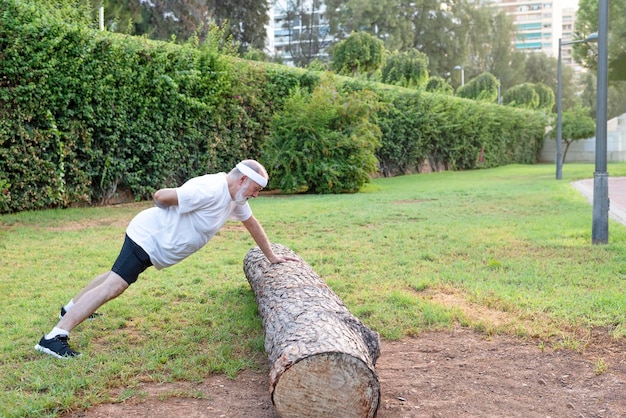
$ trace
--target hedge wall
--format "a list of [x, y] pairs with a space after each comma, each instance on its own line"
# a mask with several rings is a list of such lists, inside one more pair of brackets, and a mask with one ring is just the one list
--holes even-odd
[[[268, 160], [277, 156], [261, 155], [273, 122], [294, 90], [312, 92], [327, 75], [271, 64], [245, 61], [221, 54], [216, 42], [178, 44], [155, 41], [96, 30], [85, 13], [71, 1], [47, 10], [43, 2], [6, 0], [0, 3], [0, 213], [71, 205], [79, 203], [104, 204], [122, 190], [127, 190], [137, 199], [147, 198], [157, 188], [176, 185], [193, 176], [207, 172], [226, 171], [242, 158]], [[513, 163], [533, 163], [542, 144], [545, 119], [540, 113], [380, 85], [367, 85], [337, 77], [334, 82], [373, 91], [382, 105], [374, 121], [382, 132], [382, 146], [375, 152], [384, 175], [420, 171], [425, 160], [436, 168], [467, 169]]]

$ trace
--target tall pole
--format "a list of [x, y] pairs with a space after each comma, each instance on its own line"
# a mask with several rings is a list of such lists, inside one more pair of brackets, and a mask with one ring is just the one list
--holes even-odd
[[464, 67], [459, 65], [458, 65], [453, 68], [456, 70], [460, 70], [461, 72], [461, 86], [464, 86]]
[[501, 82], [500, 78], [497, 79], [498, 83], [498, 87], [497, 91], [498, 95], [497, 100], [497, 104], [500, 105], [502, 104], [501, 89]]
[[607, 101], [608, 79], [608, 0], [599, 0], [598, 37], [597, 91], [596, 133], [593, 205], [592, 244], [608, 244], [608, 217], [609, 207], [607, 161]]
[[561, 49], [562, 43], [561, 38], [559, 38], [558, 51], [558, 59], [557, 82], [557, 127], [556, 150], [556, 179], [558, 180], [562, 179], [562, 61], [562, 54]]

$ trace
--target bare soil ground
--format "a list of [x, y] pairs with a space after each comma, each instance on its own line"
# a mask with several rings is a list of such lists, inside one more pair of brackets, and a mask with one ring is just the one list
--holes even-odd
[[[376, 369], [381, 385], [381, 399], [378, 418], [431, 417], [585, 417], [626, 418], [626, 342], [611, 339], [603, 329], [594, 332], [584, 353], [567, 350], [553, 350], [534, 341], [507, 336], [485, 336], [462, 328], [453, 331], [426, 333], [399, 341], [383, 341]], [[199, 417], [277, 418], [269, 394], [268, 374], [245, 371], [232, 380], [224, 376], [210, 376], [201, 383], [178, 382], [165, 384], [145, 383], [139, 389], [141, 396], [119, 403], [99, 405], [89, 410], [66, 414], [65, 418], [93, 417], [97, 418], [146, 417], [190, 418]]]

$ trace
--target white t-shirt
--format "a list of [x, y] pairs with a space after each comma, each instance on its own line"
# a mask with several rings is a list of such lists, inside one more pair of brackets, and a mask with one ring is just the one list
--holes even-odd
[[253, 215], [248, 203], [239, 206], [231, 199], [225, 173], [218, 173], [192, 178], [181, 186], [175, 189], [178, 197], [178, 204], [164, 209], [156, 207], [150, 208], [139, 213], [129, 224], [126, 233], [133, 241], [143, 248], [150, 257], [152, 264], [159, 270], [177, 263], [202, 248], [217, 232], [229, 218], [236, 221], [245, 221]]

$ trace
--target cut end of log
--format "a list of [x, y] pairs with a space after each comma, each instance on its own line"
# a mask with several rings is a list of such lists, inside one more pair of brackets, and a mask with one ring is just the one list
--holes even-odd
[[295, 363], [281, 375], [273, 390], [272, 398], [275, 408], [281, 417], [340, 417], [344, 418], [357, 417], [375, 417], [380, 398], [380, 384], [375, 374], [362, 360], [344, 353], [323, 353], [307, 357]]
[[[270, 363], [270, 391], [275, 409], [282, 418], [328, 418], [375, 417], [380, 401], [380, 386], [374, 369], [376, 361], [380, 354], [379, 336], [351, 313], [342, 301], [305, 261], [270, 264], [258, 247], [249, 251], [244, 260], [244, 272], [255, 294], [266, 335], [265, 345]], [[291, 250], [279, 244], [271, 244], [275, 253], [295, 255]]]

